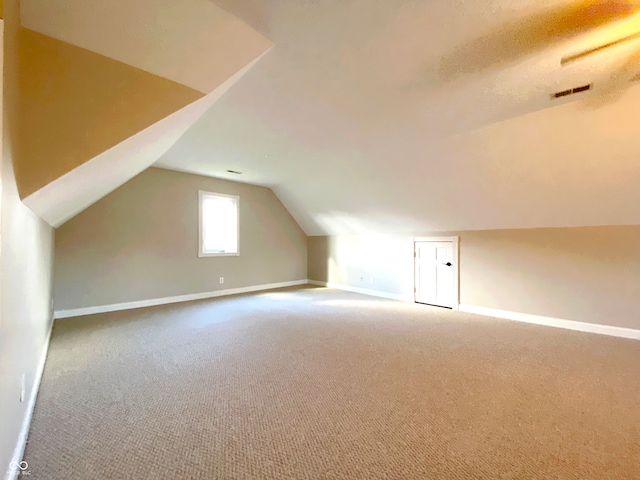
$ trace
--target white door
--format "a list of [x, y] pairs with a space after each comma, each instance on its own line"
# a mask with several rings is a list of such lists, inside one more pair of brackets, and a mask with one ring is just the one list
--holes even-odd
[[445, 307], [454, 308], [456, 301], [454, 290], [454, 275], [457, 275], [457, 265], [454, 265], [454, 250], [452, 241], [415, 241], [415, 302]]

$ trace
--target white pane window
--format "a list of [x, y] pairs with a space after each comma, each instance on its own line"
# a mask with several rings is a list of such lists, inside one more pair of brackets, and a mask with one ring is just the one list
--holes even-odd
[[239, 197], [235, 196], [199, 191], [200, 235], [200, 256], [212, 256], [239, 255], [238, 233], [239, 229], [238, 223], [239, 215]]

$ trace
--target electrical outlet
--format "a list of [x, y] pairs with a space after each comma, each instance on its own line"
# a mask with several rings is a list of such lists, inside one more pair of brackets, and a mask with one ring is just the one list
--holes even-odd
[[224, 283], [224, 277], [219, 277], [219, 283], [222, 284]]
[[24, 402], [26, 390], [26, 374], [23, 374], [21, 378], [20, 397], [20, 403]]

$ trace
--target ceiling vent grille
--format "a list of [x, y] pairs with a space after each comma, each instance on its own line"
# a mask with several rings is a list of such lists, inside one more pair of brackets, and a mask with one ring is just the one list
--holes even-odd
[[557, 92], [551, 95], [551, 99], [555, 99], [575, 94], [587, 91], [592, 89], [593, 83], [585, 85]]

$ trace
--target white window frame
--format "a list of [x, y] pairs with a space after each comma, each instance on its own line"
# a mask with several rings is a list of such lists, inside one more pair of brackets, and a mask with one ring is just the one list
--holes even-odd
[[[201, 257], [240, 256], [240, 197], [236, 195], [225, 194], [200, 190], [198, 192], [198, 219], [199, 231], [198, 229], [199, 245], [198, 256]], [[235, 200], [237, 215], [237, 252], [204, 252], [203, 223], [203, 198], [206, 196], [212, 196], [232, 198]]]

